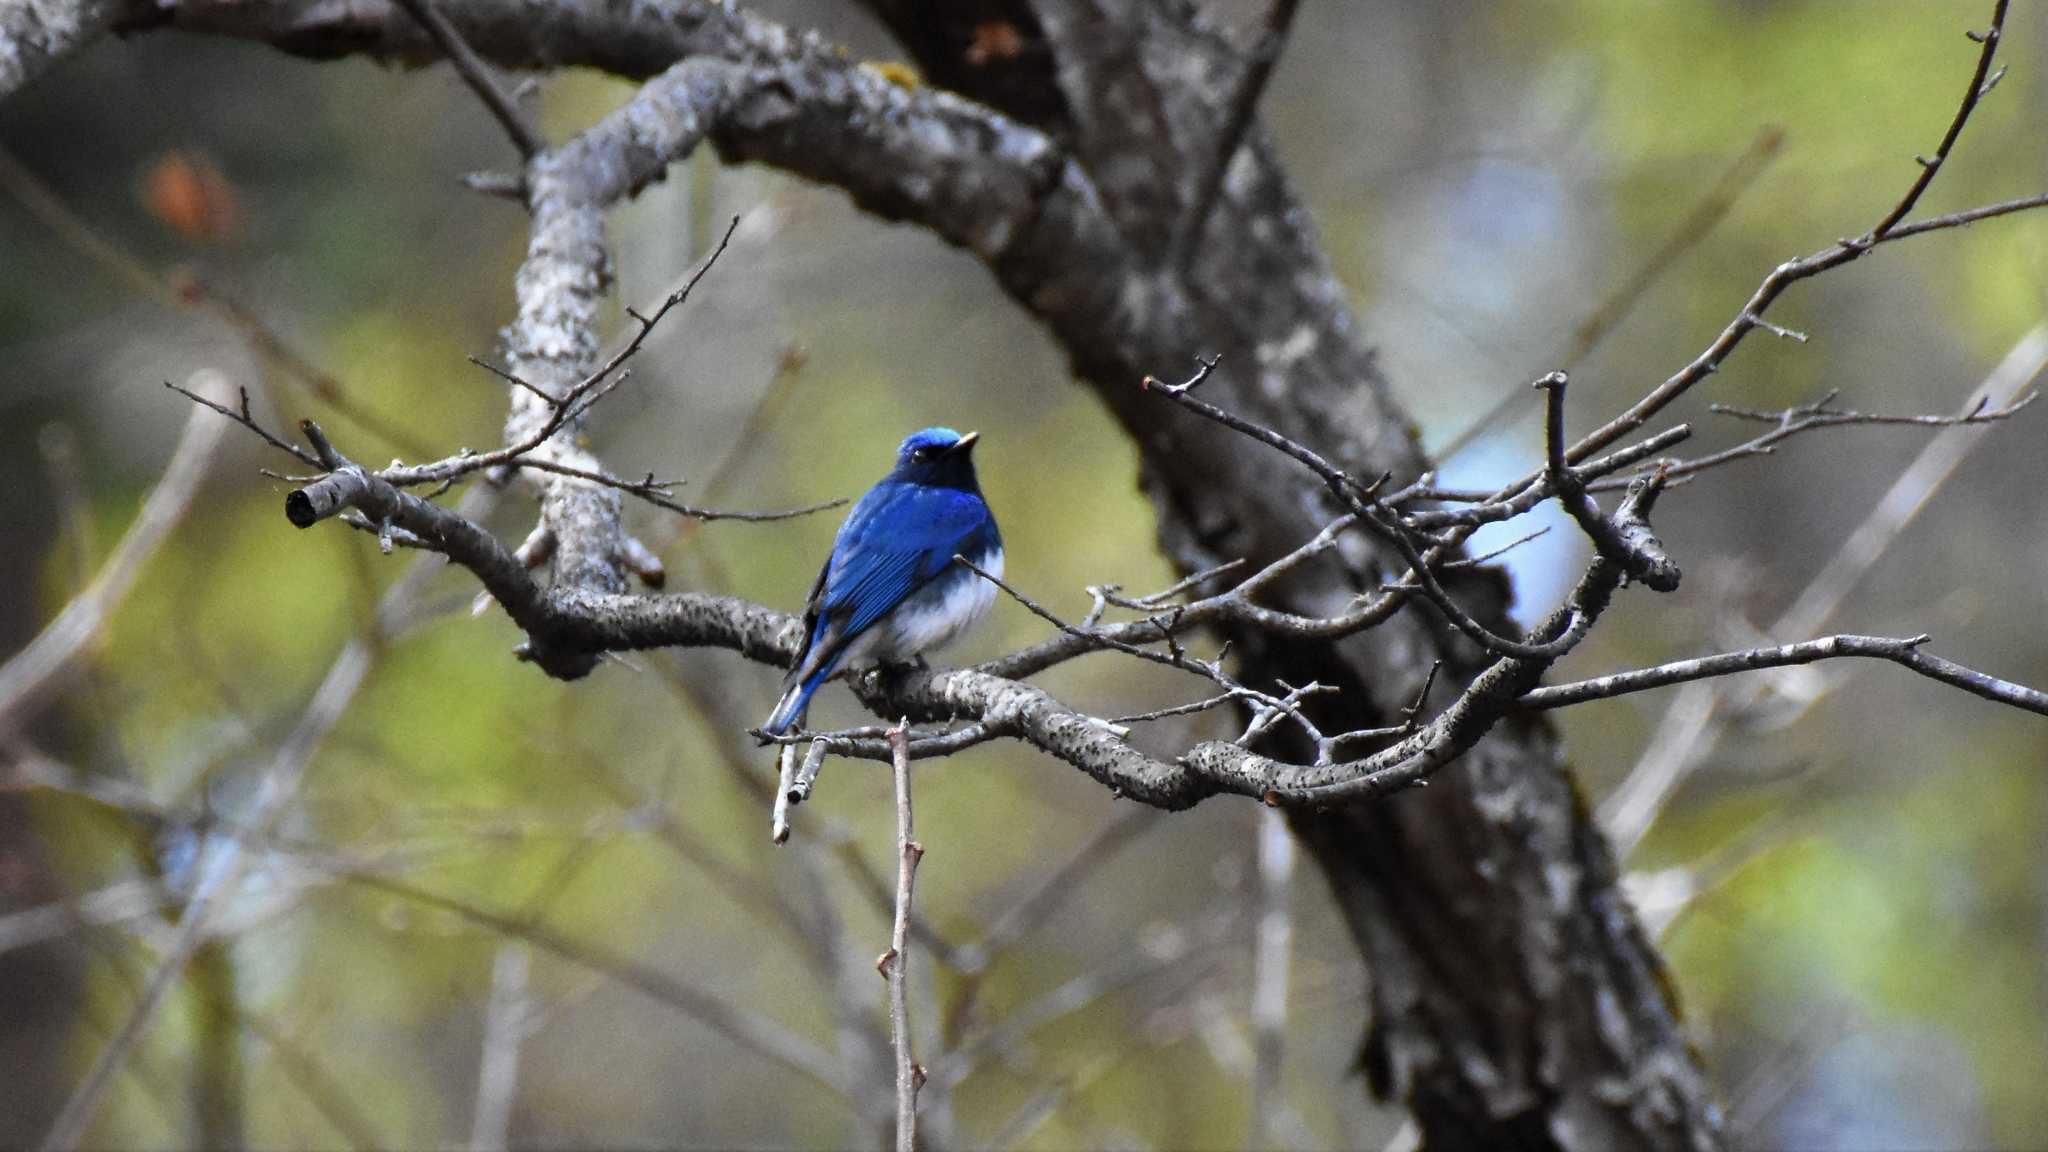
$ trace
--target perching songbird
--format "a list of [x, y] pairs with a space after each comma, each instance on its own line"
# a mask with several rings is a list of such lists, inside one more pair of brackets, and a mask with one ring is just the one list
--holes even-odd
[[761, 731], [779, 736], [801, 720], [816, 689], [842, 667], [906, 661], [956, 639], [990, 608], [996, 587], [969, 568], [952, 562], [956, 553], [992, 575], [1002, 575], [1004, 553], [998, 526], [980, 491], [971, 454], [978, 435], [935, 426], [915, 433], [901, 442], [894, 469], [863, 496], [842, 525], [806, 604], [804, 645], [784, 684], [785, 691]]

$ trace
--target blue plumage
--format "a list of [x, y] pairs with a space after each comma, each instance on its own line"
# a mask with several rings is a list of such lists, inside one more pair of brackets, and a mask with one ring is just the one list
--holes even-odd
[[857, 503], [841, 527], [806, 605], [804, 647], [785, 682], [783, 695], [762, 730], [779, 736], [801, 720], [816, 689], [843, 667], [905, 660], [944, 645], [969, 628], [993, 603], [995, 588], [974, 572], [951, 562], [956, 553], [1000, 576], [1004, 553], [998, 527], [980, 492], [970, 453], [978, 435], [931, 427], [911, 435], [900, 445], [895, 468]]

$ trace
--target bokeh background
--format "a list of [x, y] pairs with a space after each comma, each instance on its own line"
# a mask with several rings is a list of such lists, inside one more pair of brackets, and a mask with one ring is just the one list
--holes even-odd
[[[565, 685], [512, 660], [509, 623], [468, 614], [469, 582], [436, 573], [317, 753], [288, 827], [106, 1102], [92, 1145], [175, 1148], [230, 1120], [265, 1147], [450, 1145], [470, 1138], [495, 986], [523, 1024], [509, 1130], [514, 1144], [605, 1147], [869, 1144], [875, 1134], [840, 1095], [531, 936], [634, 962], [837, 1054], [835, 1003], [880, 1013], [886, 922], [862, 877], [894, 867], [887, 772], [835, 761], [784, 849], [767, 842], [769, 759], [735, 736], [771, 704], [776, 676], [723, 654], [643, 653]], [[1263, 107], [1402, 401], [1436, 447], [1543, 370], [1574, 362], [1573, 421], [1598, 420], [1697, 353], [1774, 264], [1867, 228], [1898, 196], [1951, 117], [1988, 3], [1807, 0], [1309, 3]], [[100, 44], [0, 108], [0, 654], [22, 648], [107, 557], [167, 459], [190, 407], [162, 384], [221, 372], [276, 424], [314, 415], [359, 459], [418, 458], [497, 440], [504, 390], [464, 356], [494, 356], [526, 230], [518, 207], [464, 191], [459, 175], [508, 163], [502, 137], [448, 71], [300, 62], [255, 46], [154, 34]], [[1559, 716], [1588, 797], [1609, 798], [1648, 753], [1697, 760], [1627, 860], [1742, 1142], [1809, 1149], [2048, 1145], [2048, 727], [1886, 667], [1809, 669], [1716, 699], [1661, 692]], [[614, 218], [619, 302], [658, 300], [737, 213], [734, 246], [592, 422], [591, 441], [614, 470], [688, 477], [682, 499], [756, 508], [858, 494], [915, 426], [973, 426], [1018, 585], [1075, 616], [1090, 584], [1165, 585], [1129, 447], [1049, 343], [973, 261], [915, 230], [866, 220], [840, 194], [700, 156]], [[148, 565], [60, 699], [0, 738], [0, 1145], [33, 1142], [131, 1007], [220, 824], [231, 824], [331, 666], [408, 562], [343, 529], [291, 530], [262, 445], [231, 432], [188, 516]], [[961, 1051], [948, 1120], [960, 1145], [1224, 1147], [1246, 1139], [1256, 809], [1222, 799], [1173, 817], [1135, 815], [1066, 767], [1010, 747], [986, 747], [919, 771], [920, 907], [953, 945], [969, 944], [1053, 875], [1058, 899], [975, 977], [927, 961], [917, 989], [928, 1065]], [[1756, 431], [1705, 411], [1709, 401], [1778, 409], [1838, 390], [1849, 408], [1955, 412], [2047, 316], [2048, 218], [2025, 217], [1907, 242], [1793, 291], [1773, 315], [1813, 340], [1756, 338], [1679, 412], [1712, 448]], [[1672, 494], [1659, 522], [1688, 579], [1674, 598], [1629, 594], [1564, 673], [1587, 674], [1749, 643], [1797, 600], [1931, 435], [1913, 428], [1821, 432]], [[2048, 415], [1993, 427], [1843, 596], [1832, 629], [1937, 636], [1937, 652], [2024, 682], [2048, 684]], [[1282, 1137], [1299, 1146], [1383, 1145], [1402, 1119], [1369, 1104], [1352, 1067], [1367, 981], [1316, 875], [1296, 874]], [[2048, 24], [2021, 4], [2007, 33], [2010, 68], [1922, 209], [1935, 212], [2039, 191], [2048, 179]], [[798, 607], [837, 520], [696, 526], [632, 508], [679, 585]], [[1201, 686], [1102, 654], [1044, 678], [1063, 697], [1110, 715], [1196, 698]], [[1539, 450], [1527, 403], [1444, 461], [1447, 481], [1473, 485], [1526, 471]], [[1525, 616], [1546, 609], [1585, 552], [1560, 530], [1508, 554]], [[595, 75], [544, 79], [535, 107], [557, 139], [613, 108], [631, 89]], [[765, 6], [884, 60], [887, 39], [843, 5]], [[952, 659], [984, 657], [1043, 636], [1044, 625], [1010, 603]], [[1154, 726], [1161, 748], [1216, 733], [1214, 717]], [[514, 494], [490, 522], [517, 541], [532, 511]], [[1588, 353], [1578, 337], [1590, 319], [1621, 317]], [[836, 690], [813, 719], [857, 720]]]

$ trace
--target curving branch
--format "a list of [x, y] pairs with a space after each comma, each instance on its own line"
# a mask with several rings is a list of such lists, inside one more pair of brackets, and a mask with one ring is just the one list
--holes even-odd
[[[1090, 775], [1116, 794], [1161, 808], [1181, 809], [1217, 793], [1248, 796], [1273, 806], [1318, 808], [1382, 795], [1414, 785], [1457, 758], [1517, 708], [1547, 709], [1735, 671], [1836, 657], [1882, 657], [1992, 700], [2048, 712], [2048, 696], [1916, 651], [1921, 642], [1843, 638], [1684, 662], [1546, 690], [1536, 683], [1552, 661], [1587, 635], [1628, 573], [1677, 572], [1647, 526], [1662, 474], [1639, 479], [1614, 515], [1580, 509], [1599, 554], [1563, 607], [1534, 632], [1539, 657], [1501, 657], [1428, 723], [1417, 723], [1427, 686], [1401, 726], [1326, 736], [1298, 712], [1294, 701], [1313, 685], [1280, 698], [1239, 684], [1215, 661], [1194, 660], [1174, 647], [1161, 654], [1115, 633], [1172, 645], [1177, 612], [1211, 620], [1296, 565], [1306, 548], [1249, 577], [1230, 592], [1130, 624], [1080, 627], [1060, 620], [996, 577], [981, 573], [1048, 620], [1077, 651], [1108, 650], [1196, 672], [1270, 717], [1292, 715], [1320, 749], [1314, 763], [1290, 764], [1247, 749], [1259, 723], [1238, 741], [1201, 743], [1169, 763], [1131, 746], [1125, 724], [1087, 714], [1020, 679], [976, 668], [946, 672], [888, 668], [858, 674], [852, 686], [873, 712], [925, 721], [967, 721], [964, 728], [905, 741], [909, 756], [946, 755], [996, 737], [1022, 740]], [[340, 457], [314, 425], [307, 433], [336, 471], [287, 497], [287, 515], [303, 528], [346, 507], [471, 570], [529, 638], [520, 654], [556, 676], [581, 676], [604, 652], [676, 646], [727, 648], [764, 663], [787, 667], [800, 646], [801, 620], [737, 598], [692, 593], [640, 596], [540, 585], [520, 558], [467, 517], [414, 495]], [[785, 739], [786, 797], [796, 792], [798, 742], [812, 743], [803, 770], [808, 781], [826, 750], [851, 758], [889, 760], [890, 742], [871, 733], [797, 734]], [[1337, 749], [1364, 738], [1393, 738], [1393, 743], [1360, 759], [1339, 759]], [[1006, 659], [1025, 674], [1050, 665], [1021, 654]], [[1346, 516], [1308, 546], [1321, 547], [1352, 522]], [[1557, 421], [1551, 443], [1561, 452], [1563, 426]], [[316, 492], [322, 515], [311, 514]]]

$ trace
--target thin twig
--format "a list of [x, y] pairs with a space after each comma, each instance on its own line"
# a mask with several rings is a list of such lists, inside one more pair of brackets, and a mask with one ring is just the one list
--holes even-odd
[[681, 305], [727, 249], [740, 220], [734, 216], [718, 245], [681, 287], [668, 294], [652, 314], [644, 315], [629, 308], [628, 313], [638, 326], [633, 336], [611, 357], [557, 397], [521, 384], [547, 398], [550, 409], [547, 418], [528, 436], [503, 448], [481, 453], [462, 453], [423, 465], [386, 468], [375, 473], [376, 478], [399, 488], [442, 482], [479, 471], [516, 463], [534, 468], [542, 466], [530, 455], [566, 427], [575, 423], [629, 375], [621, 370], [640, 349], [657, 324], [671, 311]]
[[473, 1152], [499, 1152], [507, 1147], [512, 1110], [516, 1096], [520, 1053], [531, 1010], [527, 997], [529, 955], [525, 945], [509, 942], [500, 946], [494, 960], [491, 990], [486, 1013], [476, 1101], [469, 1144]]
[[892, 1041], [895, 1056], [897, 1117], [896, 1152], [915, 1152], [916, 1101], [926, 1072], [913, 1059], [909, 1014], [907, 954], [915, 875], [924, 850], [914, 837], [908, 729], [908, 719], [901, 721], [888, 737], [892, 746], [896, 797], [899, 868], [891, 946], [879, 964], [888, 982]]
[[432, 0], [396, 0], [399, 4], [424, 28], [464, 81], [476, 94], [511, 139], [523, 159], [531, 159], [545, 149], [544, 141], [515, 102], [499, 87], [486, 66], [450, 21], [433, 6]]
[[1469, 613], [1438, 581], [1432, 571], [1433, 562], [1418, 549], [1400, 515], [1379, 499], [1377, 493], [1388, 477], [1382, 476], [1367, 484], [1357, 480], [1312, 449], [1276, 431], [1193, 397], [1191, 393], [1217, 368], [1218, 358], [1199, 359], [1200, 368], [1188, 381], [1174, 386], [1147, 375], [1140, 382], [1141, 389], [1157, 393], [1201, 416], [1263, 443], [1302, 463], [1318, 475], [1335, 498], [1399, 554], [1424, 600], [1434, 606], [1454, 627], [1496, 656], [1528, 660], [1552, 660], [1570, 650], [1582, 637], [1578, 629], [1566, 629], [1549, 643], [1528, 643], [1497, 634]]
[[[170, 991], [207, 937], [212, 919], [254, 869], [255, 860], [241, 836], [220, 841], [222, 854], [198, 873], [203, 879], [187, 900], [164, 955], [123, 1024], [100, 1053], [90, 1071], [68, 1099], [42, 1142], [46, 1152], [68, 1152], [79, 1145], [114, 1079], [154, 1021]], [[359, 636], [348, 643], [334, 660], [308, 705], [258, 781], [248, 817], [244, 819], [252, 844], [270, 836], [286, 813], [308, 765], [361, 686], [383, 645], [380, 639]], [[423, 559], [411, 565], [379, 602], [372, 627], [380, 630], [418, 598], [440, 562]], [[471, 494], [452, 515], [483, 516], [495, 501], [494, 493]]]
[[1066, 622], [1001, 578], [956, 554], [953, 560], [994, 585], [1028, 610], [1066, 634], [1146, 661], [1192, 672], [1219, 684], [1261, 708], [1291, 717], [1307, 731], [1312, 739], [1321, 740], [1321, 735], [1291, 697], [1277, 697], [1241, 685], [1223, 669], [1221, 658], [1206, 661], [1189, 656], [1176, 642], [1171, 626], [1165, 628], [1163, 638], [1170, 648], [1166, 653], [1154, 652], [1111, 636], [1103, 629], [1084, 629]]
[[760, 511], [724, 510], [691, 506], [674, 500], [665, 493], [672, 483], [658, 480], [651, 476], [641, 481], [629, 481], [606, 472], [584, 469], [537, 457], [528, 456], [513, 462], [513, 466], [579, 478], [618, 490], [650, 504], [694, 520], [708, 522], [726, 520], [760, 523], [788, 520], [843, 506], [849, 502], [846, 498], [838, 498], [787, 509]]
[[[1704, 240], [1765, 172], [1783, 144], [1784, 129], [1771, 124], [1759, 130], [1748, 148], [1729, 165], [1715, 184], [1664, 242], [1616, 287], [1575, 328], [1568, 342], [1547, 360], [1567, 371], [1576, 369], [1621, 322], [1686, 252]], [[1431, 453], [1439, 463], [1456, 455], [1478, 437], [1526, 404], [1527, 393], [1510, 388], [1494, 405]]]
[[1996, 0], [1989, 32], [1978, 37], [1983, 46], [1972, 78], [1932, 163], [1923, 163], [1905, 194], [1870, 231], [1798, 260], [1787, 261], [1770, 272], [1731, 321], [1704, 351], [1617, 416], [1576, 443], [1566, 456], [1575, 463], [1635, 430], [1697, 384], [1713, 374], [1749, 333], [1757, 329], [1771, 305], [1793, 284], [1854, 261], [1883, 243], [2047, 204], [2048, 193], [1911, 224], [1901, 223], [1933, 180], [1983, 94], [1984, 83], [2001, 37], [2009, 0]]
[[1919, 168], [1916, 178], [1907, 191], [1887, 214], [1863, 239], [1865, 243], [1873, 243], [1888, 236], [1912, 209], [1936, 177], [1962, 133], [1978, 103], [1996, 81], [1992, 76], [1992, 66], [2001, 41], [2009, 0], [1996, 0], [1988, 31], [1971, 35], [1981, 46], [1975, 70], [1949, 126], [1932, 156], [1917, 158]]
[[[1826, 428], [1863, 425], [1950, 428], [1997, 423], [2009, 419], [2034, 402], [2037, 394], [2029, 393], [1997, 408], [1987, 408], [1982, 400], [1965, 412], [1954, 415], [1925, 414], [1903, 415], [1869, 414], [1828, 408], [1827, 401], [1770, 412], [1719, 404], [1709, 406], [1714, 413], [1744, 420], [1774, 423], [1774, 427], [1746, 441], [1700, 457], [1673, 460], [1660, 465], [1668, 480], [1677, 481], [1741, 460], [1774, 454], [1777, 445], [1798, 435]], [[1622, 481], [1614, 478], [1589, 487], [1596, 489]]]
[[1752, 649], [1667, 663], [1653, 667], [1536, 689], [1525, 694], [1517, 703], [1531, 709], [1550, 709], [1682, 683], [1743, 672], [1846, 657], [1882, 658], [1977, 696], [2041, 715], [2048, 715], [2048, 694], [1919, 651], [1930, 637], [1892, 638], [1850, 635], [1839, 635], [1798, 643]]
[[1284, 813], [1263, 807], [1257, 813], [1258, 919], [1256, 923], [1250, 1013], [1254, 1056], [1251, 1080], [1251, 1128], [1248, 1146], [1255, 1149], [1272, 1148], [1277, 1140], [1284, 1102], [1280, 1091], [1286, 1029], [1292, 923], [1290, 901], [1296, 847]]
[[[197, 409], [189, 417], [163, 473], [144, 501], [140, 512], [93, 580], [24, 648], [0, 666], [0, 731], [19, 726], [26, 713], [40, 706], [127, 595], [146, 562], [182, 520], [197, 493], [219, 445], [225, 426]], [[203, 371], [192, 380], [198, 392], [225, 391], [227, 380], [217, 372]]]
[[[1764, 635], [1812, 635], [1826, 628], [1851, 592], [1964, 461], [1986, 438], [1953, 426], [1934, 435], [1783, 613], [1764, 629]], [[1679, 691], [1634, 765], [1598, 808], [1598, 820], [1623, 859], [1642, 841], [1680, 785], [1698, 765], [1707, 762], [1727, 729], [1727, 715], [1750, 692], [1700, 681]], [[2031, 395], [2043, 372], [2048, 372], [2048, 326], [2034, 328], [2012, 347], [1979, 388], [1974, 412], [1994, 403], [2010, 409]]]
[[413, 452], [417, 442], [393, 421], [356, 401], [338, 379], [311, 362], [255, 313], [238, 305], [189, 271], [161, 272], [110, 238], [82, 216], [7, 149], [0, 147], [0, 186], [68, 246], [123, 285], [171, 310], [207, 312], [239, 334], [263, 360], [280, 367], [338, 415], [393, 445]]
[[[239, 402], [237, 408], [230, 408], [221, 402], [166, 380], [165, 387], [245, 427], [272, 447], [293, 457], [309, 467], [320, 468], [324, 465], [317, 456], [287, 441], [265, 428], [253, 416], [246, 387], [237, 389]], [[284, 477], [288, 480], [301, 479], [296, 477]]]
[[795, 741], [782, 746], [778, 759], [778, 781], [771, 809], [771, 842], [778, 845], [785, 843], [790, 835], [789, 812], [795, 796], [795, 778], [799, 749]]

